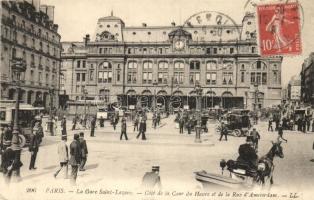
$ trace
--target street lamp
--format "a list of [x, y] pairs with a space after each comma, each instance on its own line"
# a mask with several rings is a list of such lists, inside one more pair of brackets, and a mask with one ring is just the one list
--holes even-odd
[[[26, 71], [26, 62], [21, 58], [13, 58], [12, 63], [12, 71], [13, 75], [12, 78], [16, 85], [16, 98], [15, 109], [14, 118], [12, 143], [12, 150], [14, 151], [15, 159], [15, 163], [20, 163], [20, 159], [21, 151], [22, 147], [20, 146], [19, 131], [19, 119], [18, 117], [19, 109], [20, 83], [21, 73]], [[16, 173], [13, 174], [17, 177], [20, 177], [20, 167], [16, 168]]]
[[48, 129], [48, 131], [52, 137], [54, 135], [53, 122], [52, 112], [53, 106], [53, 101], [54, 89], [52, 88], [49, 89], [50, 101], [50, 108], [49, 115], [49, 119], [47, 123]]
[[83, 126], [86, 127], [86, 96], [88, 93], [86, 88], [84, 88], [82, 92], [83, 92], [84, 98], [84, 117], [83, 124], [84, 122]]
[[198, 82], [197, 82], [195, 86], [195, 90], [197, 97], [197, 107], [196, 105], [197, 111], [197, 122], [196, 129], [195, 142], [197, 143], [201, 143], [200, 132], [201, 134], [201, 116], [202, 104], [201, 106], [202, 102], [202, 94], [203, 90]]
[[254, 85], [255, 90], [254, 93], [255, 94], [254, 97], [254, 103], [255, 101], [254, 107], [254, 111], [258, 110], [257, 109], [258, 99], [258, 92], [259, 92], [258, 88], [258, 84], [256, 82]]
[[154, 113], [156, 110], [157, 103], [156, 98], [156, 88], [158, 85], [158, 83], [155, 79], [153, 83], [154, 89]]

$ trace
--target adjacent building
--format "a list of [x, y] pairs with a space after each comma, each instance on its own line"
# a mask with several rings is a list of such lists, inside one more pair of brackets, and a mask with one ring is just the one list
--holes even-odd
[[140, 26], [126, 26], [123, 20], [113, 15], [99, 18], [94, 36], [86, 35], [82, 42], [62, 42], [63, 51], [61, 55], [62, 60], [61, 93], [74, 104], [78, 105], [86, 100], [90, 102], [102, 101], [109, 103], [120, 101], [127, 106], [146, 103], [152, 105], [153, 100], [157, 98], [157, 103], [167, 105], [175, 98], [181, 108], [188, 105], [191, 109], [196, 107], [196, 86], [200, 86], [202, 90], [202, 107], [226, 107], [263, 108], [281, 103], [281, 71], [282, 57], [261, 57], [258, 52], [258, 47], [256, 37], [256, 22], [254, 14], [246, 13], [241, 23], [237, 24], [228, 16], [220, 13], [204, 11], [196, 14], [186, 20], [184, 24], [179, 26], [174, 23], [168, 26], [149, 26], [145, 23]]
[[301, 98], [304, 103], [307, 104], [314, 106], [314, 52], [312, 52], [307, 59], [306, 58], [303, 64], [302, 63], [301, 80]]
[[299, 75], [294, 75], [289, 82], [287, 87], [288, 93], [288, 100], [289, 100], [296, 105], [299, 105], [301, 98], [301, 76]]
[[58, 107], [59, 80], [60, 66], [60, 54], [61, 50], [60, 37], [58, 33], [58, 25], [54, 23], [54, 6], [40, 5], [39, 0], [22, 0], [18, 1], [1, 1], [1, 51], [1, 60], [0, 69], [1, 75], [0, 79], [1, 85], [1, 99], [15, 100], [16, 96], [16, 86], [12, 77], [12, 64], [17, 60], [22, 60], [26, 62], [26, 71], [21, 76], [21, 89], [20, 98], [23, 102], [37, 106], [44, 106], [47, 108], [50, 104], [50, 99], [52, 99], [52, 106]]

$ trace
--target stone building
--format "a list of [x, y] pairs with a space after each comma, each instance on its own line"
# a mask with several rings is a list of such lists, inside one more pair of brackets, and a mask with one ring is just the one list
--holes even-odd
[[38, 0], [21, 1], [1, 1], [2, 8], [1, 27], [1, 63], [0, 67], [1, 75], [1, 99], [15, 100], [16, 96], [16, 86], [12, 77], [12, 64], [16, 60], [22, 60], [26, 62], [26, 71], [21, 76], [21, 89], [20, 98], [23, 102], [37, 106], [44, 106], [47, 108], [50, 104], [50, 96], [52, 94], [53, 106], [58, 107], [59, 82], [60, 64], [61, 63], [60, 56], [61, 49], [60, 36], [58, 33], [58, 25], [54, 24], [54, 6], [40, 5]]
[[301, 78], [301, 100], [306, 104], [308, 104], [314, 106], [314, 52], [312, 52], [302, 65]]
[[237, 24], [229, 17], [221, 13], [204, 11], [196, 14], [187, 19], [183, 25], [178, 26], [174, 23], [168, 26], [149, 26], [145, 23], [140, 26], [126, 26], [123, 20], [112, 15], [98, 19], [95, 35], [91, 38], [88, 34], [81, 42], [63, 42], [62, 62], [61, 70], [63, 75], [61, 81], [64, 95], [74, 102], [103, 100], [107, 103], [112, 103], [119, 100], [126, 106], [135, 105], [140, 102], [151, 105], [156, 98], [158, 104], [168, 104], [175, 98], [183, 108], [186, 104], [191, 108], [196, 108], [196, 86], [200, 85], [202, 89], [202, 107], [239, 107], [251, 109], [272, 106], [281, 102], [281, 71], [282, 57], [260, 57], [258, 52], [259, 48], [257, 44], [255, 15], [246, 12], [241, 24]]

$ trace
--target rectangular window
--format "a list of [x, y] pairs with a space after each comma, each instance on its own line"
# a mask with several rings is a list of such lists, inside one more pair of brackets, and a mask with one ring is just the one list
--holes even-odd
[[103, 75], [104, 77], [103, 72], [98, 72], [98, 83], [102, 83], [103, 81]]
[[253, 72], [251, 72], [251, 84], [255, 84], [255, 73]]
[[267, 73], [265, 72], [263, 73], [262, 74], [262, 84], [265, 85], [267, 84]]
[[80, 73], [77, 73], [76, 76], [76, 81], [79, 82], [80, 82]]
[[86, 61], [84, 59], [82, 62], [82, 67], [85, 68], [86, 66]]
[[80, 68], [80, 65], [81, 63], [79, 59], [77, 62], [77, 68]]
[[82, 82], [85, 82], [85, 78], [86, 74], [84, 73], [82, 73]]
[[112, 81], [112, 72], [110, 72], [112, 71], [108, 72], [108, 83], [111, 83]]
[[230, 54], [233, 54], [234, 52], [234, 48], [230, 48]]
[[212, 49], [215, 51], [212, 53], [217, 54], [217, 48]]
[[233, 73], [231, 72], [223, 72], [223, 79], [222, 84], [225, 85], [232, 85], [233, 83]]
[[162, 54], [162, 48], [159, 48], [158, 50], [159, 54]]
[[42, 72], [39, 72], [38, 75], [38, 82], [41, 83], [42, 77]]
[[261, 74], [262, 73], [258, 72], [256, 74], [256, 82], [259, 86], [261, 83]]
[[89, 80], [92, 81], [94, 80], [94, 71], [92, 69], [90, 72]]
[[147, 48], [143, 48], [143, 54], [147, 54]]
[[103, 82], [106, 83], [107, 83], [108, 79], [108, 72], [103, 72]]
[[78, 84], [76, 87], [76, 93], [82, 92], [80, 90], [80, 86]]
[[121, 74], [120, 70], [117, 70], [117, 82], [120, 82]]
[[215, 85], [216, 84], [217, 76], [217, 74], [215, 73], [211, 73], [211, 77], [212, 83], [210, 84]]
[[245, 79], [245, 72], [241, 72], [241, 83], [244, 83]]
[[206, 52], [207, 54], [211, 54], [211, 48], [206, 48]]
[[99, 54], [102, 54], [102, 48], [99, 48]]
[[251, 49], [251, 53], [255, 53], [256, 49], [257, 48], [253, 47]]
[[273, 71], [273, 82], [276, 84], [278, 84], [278, 79], [277, 72], [275, 71]]

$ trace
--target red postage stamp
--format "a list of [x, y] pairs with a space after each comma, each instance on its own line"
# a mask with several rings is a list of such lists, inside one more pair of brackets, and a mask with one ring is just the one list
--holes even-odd
[[283, 55], [288, 54], [300, 54], [302, 50], [301, 41], [300, 25], [299, 8], [299, 3], [287, 3], [285, 4], [278, 4], [258, 5], [257, 8], [258, 23], [259, 35], [259, 40], [260, 52], [261, 56]]

